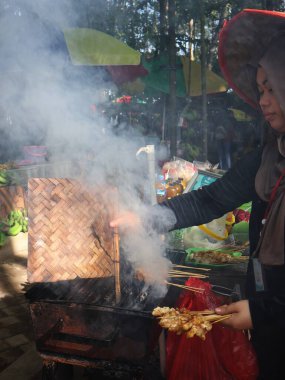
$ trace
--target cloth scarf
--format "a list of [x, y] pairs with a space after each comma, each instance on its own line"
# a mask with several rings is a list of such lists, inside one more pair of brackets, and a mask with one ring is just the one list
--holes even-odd
[[[274, 199], [268, 212], [266, 221], [261, 232], [261, 234], [254, 256], [258, 256], [261, 263], [265, 265], [284, 265], [284, 247], [285, 209], [285, 175], [281, 181], [276, 193], [275, 199]], [[264, 201], [268, 202], [271, 194], [281, 174], [285, 169], [285, 135], [280, 135], [264, 147], [261, 164], [255, 179], [255, 188], [258, 195]]]

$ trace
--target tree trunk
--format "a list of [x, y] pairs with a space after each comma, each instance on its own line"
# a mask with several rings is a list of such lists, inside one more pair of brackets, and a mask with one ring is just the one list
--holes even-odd
[[203, 139], [203, 158], [206, 162], [208, 155], [208, 147], [207, 136], [208, 132], [207, 121], [207, 102], [206, 79], [206, 57], [205, 34], [205, 19], [204, 4], [204, 0], [200, 0], [201, 2], [200, 15], [201, 49], [201, 82], [202, 104], [202, 117]]
[[226, 5], [225, 3], [221, 5], [219, 16], [218, 23], [214, 30], [212, 32], [211, 45], [209, 49], [208, 60], [207, 65], [208, 69], [212, 70], [213, 63], [216, 53], [216, 48], [218, 44], [219, 33], [226, 18], [227, 14], [227, 3]]
[[[159, 0], [159, 7], [160, 13], [159, 17], [160, 21], [160, 34], [159, 49], [159, 53], [161, 54], [166, 50], [167, 44], [167, 31], [166, 26], [167, 28], [167, 0]], [[161, 103], [162, 109], [161, 107], [162, 119], [162, 125], [161, 138], [163, 142], [165, 141], [166, 131], [166, 125], [165, 121], [166, 111], [167, 95], [162, 93], [161, 97], [162, 101]]]
[[159, 25], [160, 31], [160, 43], [159, 41], [160, 47], [160, 54], [165, 51], [166, 47], [166, 40], [167, 36], [166, 31], [166, 13], [167, 9], [166, 4], [167, 6], [167, 0], [159, 0], [159, 4], [160, 14], [159, 18], [160, 20], [160, 27]]
[[169, 80], [169, 108], [168, 112], [169, 116], [168, 119], [169, 123], [170, 143], [170, 150], [171, 158], [177, 154], [177, 129], [176, 106], [176, 46], [175, 23], [175, 13], [176, 11], [175, 0], [168, 0], [168, 9], [169, 31], [169, 67], [170, 71]]

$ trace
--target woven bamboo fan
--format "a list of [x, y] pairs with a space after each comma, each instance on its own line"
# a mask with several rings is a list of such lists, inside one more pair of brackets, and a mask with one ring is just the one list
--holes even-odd
[[29, 283], [40, 282], [53, 282], [83, 278], [101, 278], [114, 276], [118, 262], [118, 246], [117, 241], [118, 237], [109, 226], [109, 221], [111, 217], [110, 199], [104, 199], [105, 193], [91, 189], [76, 180], [49, 178], [34, 178], [29, 180], [28, 187], [29, 244], [28, 261], [28, 279]]

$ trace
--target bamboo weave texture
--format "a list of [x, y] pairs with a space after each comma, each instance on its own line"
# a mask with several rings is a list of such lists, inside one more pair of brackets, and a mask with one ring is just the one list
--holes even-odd
[[110, 213], [109, 208], [111, 202], [107, 202], [103, 193], [90, 188], [76, 180], [56, 178], [31, 178], [28, 184], [28, 206], [29, 228], [28, 253], [28, 279], [29, 283], [40, 282], [51, 282], [69, 280], [80, 278], [101, 278], [114, 276], [114, 250], [113, 231], [109, 228]]

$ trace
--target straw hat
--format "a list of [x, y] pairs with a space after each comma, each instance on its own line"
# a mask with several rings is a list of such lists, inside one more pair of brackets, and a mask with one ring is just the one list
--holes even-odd
[[251, 9], [245, 9], [232, 18], [230, 21], [226, 22], [220, 32], [218, 54], [220, 67], [225, 78], [233, 90], [244, 100], [255, 108], [258, 106], [257, 97], [254, 84], [257, 64], [271, 45], [271, 41], [280, 35], [285, 34], [285, 13], [279, 12]]

